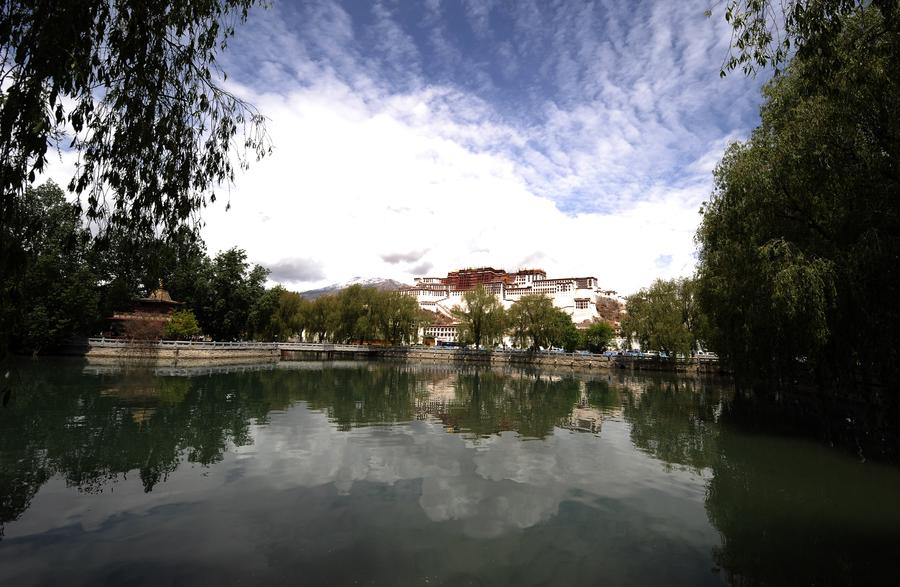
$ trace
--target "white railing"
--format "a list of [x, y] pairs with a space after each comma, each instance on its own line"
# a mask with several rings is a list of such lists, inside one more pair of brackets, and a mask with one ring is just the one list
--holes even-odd
[[451, 352], [463, 354], [474, 354], [501, 353], [516, 355], [531, 355], [545, 357], [562, 357], [612, 361], [633, 361], [653, 363], [717, 363], [719, 358], [705, 356], [683, 357], [674, 358], [670, 357], [662, 357], [655, 355], [618, 354], [608, 355], [604, 353], [592, 353], [584, 351], [570, 353], [559, 351], [530, 351], [526, 349], [504, 348], [494, 348], [476, 349], [453, 347], [410, 346], [406, 347], [385, 347], [385, 351], [410, 351], [432, 353], [444, 353]]
[[418, 345], [397, 347], [379, 347], [367, 345], [299, 342], [258, 342], [248, 341], [226, 342], [204, 341], [180, 341], [168, 340], [148, 341], [98, 337], [87, 339], [89, 346], [99, 348], [121, 348], [139, 346], [169, 349], [218, 350], [224, 349], [239, 350], [305, 351], [312, 352], [348, 352], [397, 351], [408, 352], [473, 354], [500, 353], [519, 355], [531, 354], [546, 357], [561, 357], [613, 361], [628, 361], [673, 363], [718, 363], [718, 357], [700, 356], [676, 359], [642, 355], [610, 355], [581, 352], [568, 353], [557, 351], [531, 351], [510, 348], [496, 349], [469, 349], [454, 347], [431, 347]]
[[150, 340], [117, 339], [103, 338], [88, 338], [88, 346], [100, 348], [122, 348], [138, 346], [153, 347], [164, 349], [183, 349], [206, 350], [226, 349], [241, 350], [278, 350], [278, 344], [267, 342], [249, 342], [245, 341], [231, 342], [197, 341]]
[[140, 346], [167, 349], [218, 350], [224, 349], [239, 350], [285, 350], [327, 352], [331, 351], [346, 352], [367, 352], [375, 348], [368, 345], [363, 345], [320, 343], [278, 342], [262, 342], [244, 341], [228, 342], [206, 341], [145, 340], [138, 340], [114, 338], [99, 338], [87, 338], [89, 346], [99, 348], [122, 348]]
[[308, 343], [289, 342], [285, 343], [278, 343], [279, 350], [298, 351], [325, 352], [330, 352], [334, 351], [341, 352], [368, 352], [380, 348], [367, 345], [339, 344], [329, 343]]

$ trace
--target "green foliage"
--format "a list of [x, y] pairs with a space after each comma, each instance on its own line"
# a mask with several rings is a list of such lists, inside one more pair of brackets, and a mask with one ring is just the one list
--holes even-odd
[[129, 306], [134, 297], [146, 297], [162, 283], [174, 298], [192, 308], [198, 307], [202, 291], [206, 290], [209, 260], [203, 243], [195, 230], [184, 227], [166, 239], [162, 239], [153, 234], [146, 235], [120, 226], [112, 226], [92, 240], [90, 250], [90, 263], [100, 279], [101, 314], [106, 315]]
[[184, 228], [169, 239], [147, 238], [120, 228], [113, 228], [93, 241], [90, 260], [101, 276], [101, 310], [104, 316], [128, 306], [132, 299], [147, 295], [162, 283], [174, 300], [181, 302], [195, 313], [202, 331], [216, 340], [229, 340], [259, 336], [271, 339], [275, 331], [268, 321], [277, 307], [280, 292], [268, 294], [267, 299], [262, 299], [266, 291], [264, 286], [268, 271], [261, 266], [248, 264], [245, 251], [233, 248], [210, 259], [202, 242], [194, 231]]
[[584, 332], [577, 329], [574, 323], [572, 323], [570, 318], [566, 315], [567, 322], [560, 324], [561, 330], [561, 335], [559, 340], [556, 344], [561, 347], [567, 352], [573, 352], [580, 349], [584, 349], [586, 344], [585, 339]]
[[277, 286], [273, 288], [266, 290], [256, 299], [251, 307], [248, 317], [248, 329], [254, 339], [260, 341], [269, 341], [274, 340], [276, 334], [280, 333], [280, 329], [276, 329], [275, 319], [275, 315], [279, 307], [279, 298], [282, 292], [286, 292], [283, 287]]
[[334, 318], [336, 314], [337, 297], [330, 295], [323, 295], [311, 301], [302, 311], [301, 323], [303, 324], [307, 340], [311, 342], [324, 342], [330, 339], [334, 329]]
[[397, 291], [384, 291], [358, 285], [353, 285], [333, 295], [324, 295], [305, 303], [300, 319], [307, 340], [318, 342], [330, 341], [337, 342], [363, 341], [381, 339], [393, 345], [416, 343], [419, 327], [426, 321], [416, 300]]
[[418, 329], [424, 320], [417, 301], [413, 298], [396, 291], [379, 291], [375, 293], [373, 302], [374, 318], [380, 337], [393, 345], [413, 343], [417, 341]]
[[7, 264], [8, 258], [2, 261], [5, 271], [0, 288], [0, 324], [3, 334], [0, 343], [4, 348], [10, 343], [16, 349], [38, 352], [58, 345], [73, 334], [87, 332], [97, 319], [97, 280], [88, 263], [87, 251], [90, 234], [82, 228], [76, 211], [64, 199], [62, 190], [55, 183], [49, 182], [37, 188], [28, 188], [22, 197], [15, 197], [5, 204], [16, 207], [17, 218], [13, 224], [0, 227], [3, 241], [14, 244], [6, 252], [15, 257], [14, 266]]
[[571, 416], [572, 407], [579, 398], [579, 381], [571, 377], [564, 377], [557, 380], [539, 377], [530, 378], [505, 376], [488, 370], [457, 374], [454, 386], [455, 401], [447, 405], [447, 421], [452, 422], [453, 428], [480, 437], [512, 429], [525, 438], [543, 438], [553, 433], [554, 428], [567, 425]]
[[820, 382], [881, 381], [885, 383], [900, 380], [900, 318], [897, 268], [900, 251], [900, 185], [896, 169], [900, 144], [900, 35], [885, 23], [880, 10], [871, 6], [852, 18], [839, 19], [840, 34], [823, 40], [833, 75], [821, 76], [822, 58], [817, 55], [797, 54], [785, 72], [766, 86], [761, 125], [746, 143], [731, 146], [715, 171], [716, 185], [696, 237], [700, 250], [698, 272], [699, 298], [712, 324], [712, 347], [731, 359], [740, 379], [790, 384], [798, 370], [813, 371]]
[[45, 168], [48, 149], [65, 147], [79, 152], [79, 163], [68, 189], [78, 194], [84, 214], [102, 228], [117, 225], [145, 235], [157, 230], [172, 235], [214, 196], [214, 187], [232, 180], [236, 166], [244, 166], [250, 157], [260, 157], [269, 151], [262, 118], [252, 107], [224, 90], [217, 80], [224, 75], [217, 65], [217, 55], [256, 0], [186, 1], [167, 3], [138, 1], [80, 0], [76, 2], [41, 2], [8, 0], [0, 13], [0, 80], [0, 153], [0, 225], [6, 225], [12, 216], [6, 202]]
[[113, 227], [95, 238], [84, 228], [77, 210], [65, 201], [62, 190], [52, 182], [37, 188], [29, 188], [20, 196], [14, 196], [4, 203], [15, 215], [10, 224], [3, 226], [0, 235], [7, 254], [0, 257], [4, 278], [0, 284], [0, 352], [11, 345], [18, 350], [36, 352], [53, 348], [74, 334], [91, 334], [101, 318], [128, 307], [134, 298], [146, 296], [162, 282], [173, 298], [192, 310], [204, 332], [219, 340], [230, 340], [255, 335], [257, 328], [271, 338], [274, 332], [285, 334], [299, 331], [299, 320], [282, 307], [281, 293], [271, 294], [276, 312], [267, 317], [275, 323], [259, 326], [264, 308], [260, 299], [265, 292], [266, 269], [258, 265], [250, 267], [243, 250], [231, 249], [210, 260], [196, 232], [185, 227], [167, 240]]
[[255, 340], [266, 341], [287, 340], [300, 333], [303, 327], [303, 317], [305, 309], [309, 302], [303, 299], [298, 293], [289, 291], [280, 285], [265, 291], [252, 306], [249, 316], [250, 329]]
[[193, 306], [203, 330], [215, 340], [227, 341], [251, 337], [253, 326], [250, 321], [251, 311], [265, 292], [264, 284], [269, 271], [260, 265], [249, 266], [246, 252], [240, 249], [233, 248], [219, 254], [209, 263], [205, 264], [203, 273], [197, 279], [202, 288]]
[[604, 321], [592, 323], [583, 333], [583, 347], [587, 350], [593, 353], [600, 353], [606, 350], [615, 336], [615, 331], [612, 325]]
[[865, 8], [877, 10], [889, 30], [895, 31], [898, 8], [896, 0], [875, 0], [868, 2], [857, 0], [782, 0], [777, 3], [771, 0], [729, 0], [725, 5], [724, 18], [733, 29], [731, 52], [723, 65], [721, 76], [739, 67], [747, 74], [752, 74], [771, 65], [777, 69], [785, 65], [793, 52], [802, 59], [813, 62], [826, 75], [835, 61], [832, 40], [841, 34], [845, 20]]
[[376, 320], [374, 316], [374, 301], [377, 293], [375, 289], [355, 284], [337, 293], [337, 300], [332, 318], [334, 340], [338, 342], [345, 342], [370, 340], [375, 337], [376, 327]]
[[463, 295], [463, 308], [453, 310], [453, 315], [460, 322], [458, 330], [458, 341], [464, 344], [474, 344], [478, 349], [484, 344], [491, 346], [502, 340], [505, 324], [505, 310], [497, 297], [481, 285], [471, 290], [467, 291]]
[[271, 320], [273, 334], [277, 336], [279, 340], [286, 340], [300, 333], [302, 329], [302, 319], [304, 307], [307, 303], [298, 293], [289, 291], [281, 290], [278, 299], [278, 306]]
[[632, 338], [638, 342], [643, 350], [656, 350], [687, 355], [698, 347], [702, 334], [699, 326], [701, 322], [695, 298], [693, 281], [685, 279], [678, 279], [670, 281], [657, 280], [650, 286], [627, 298], [626, 303], [627, 312], [622, 321], [622, 330], [624, 335], [630, 342]]
[[166, 339], [173, 340], [188, 340], [200, 334], [200, 328], [194, 313], [190, 310], [178, 310], [171, 315], [165, 326], [164, 334]]
[[570, 316], [560, 309], [556, 308], [550, 298], [539, 294], [529, 294], [521, 297], [510, 309], [508, 313], [508, 320], [511, 335], [515, 344], [520, 347], [535, 350], [552, 346], [563, 346], [572, 335], [573, 326]]

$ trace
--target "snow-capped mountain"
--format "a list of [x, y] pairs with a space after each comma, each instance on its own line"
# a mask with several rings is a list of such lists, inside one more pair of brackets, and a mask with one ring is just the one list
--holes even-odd
[[309, 299], [313, 299], [322, 295], [335, 293], [353, 285], [360, 285], [364, 287], [373, 287], [379, 290], [395, 290], [408, 285], [391, 279], [355, 277], [348, 281], [343, 283], [336, 283], [322, 288], [300, 292], [303, 297]]

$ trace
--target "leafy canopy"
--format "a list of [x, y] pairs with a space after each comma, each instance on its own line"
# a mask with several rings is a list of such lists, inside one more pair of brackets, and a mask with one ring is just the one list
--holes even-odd
[[669, 353], [680, 353], [686, 355], [698, 348], [700, 335], [698, 326], [700, 322], [697, 315], [697, 307], [694, 301], [693, 283], [687, 279], [679, 279], [667, 281], [658, 279], [650, 286], [627, 298], [627, 312], [622, 321], [623, 333], [627, 340], [635, 339], [644, 350], [657, 350]]
[[898, 260], [900, 256], [900, 181], [896, 172], [900, 150], [900, 34], [888, 28], [881, 10], [871, 7], [839, 20], [839, 35], [823, 41], [834, 75], [822, 76], [820, 56], [798, 53], [784, 73], [765, 86], [761, 124], [746, 143], [731, 146], [715, 171], [715, 190], [705, 208], [696, 239], [699, 246], [698, 295], [713, 328], [713, 347], [730, 358], [740, 378], [788, 384], [798, 370], [815, 372], [820, 382], [897, 381], [900, 362]]
[[561, 309], [555, 307], [552, 300], [546, 296], [538, 294], [523, 295], [508, 311], [508, 320], [511, 335], [515, 344], [520, 347], [525, 347], [535, 350], [552, 346], [571, 346], [566, 344], [566, 340], [572, 340], [574, 328], [569, 315]]
[[612, 325], [604, 321], [592, 323], [583, 333], [582, 336], [583, 340], [582, 345], [585, 349], [593, 353], [599, 353], [606, 350], [615, 336], [615, 331]]
[[165, 338], [171, 340], [187, 340], [200, 334], [200, 330], [199, 325], [193, 311], [189, 310], [178, 310], [171, 315], [165, 326], [164, 333]]
[[55, 147], [78, 151], [78, 165], [68, 188], [77, 194], [85, 216], [101, 225], [121, 224], [136, 232], [174, 232], [204, 206], [207, 200], [214, 201], [216, 186], [233, 180], [236, 166], [245, 166], [251, 157], [262, 157], [269, 149], [263, 118], [253, 107], [224, 89], [216, 58], [256, 0], [187, 0], [176, 2], [160, 0], [84, 0], [64, 2], [6, 0], [0, 13], [0, 200], [0, 224], [11, 220], [7, 202], [46, 167], [48, 150]]
[[[724, 62], [720, 74], [724, 77], [728, 71], [741, 68], [745, 74], [752, 74], [769, 66], [780, 69], [795, 55], [815, 65], [823, 74], [831, 73], [834, 60], [832, 40], [840, 35], [847, 18], [867, 8], [879, 11], [885, 30], [897, 32], [898, 4], [896, 0], [778, 0], [729, 0], [725, 5], [724, 18], [732, 28], [731, 50]], [[712, 10], [707, 10], [707, 16], [711, 16]]]
[[299, 329], [310, 342], [342, 342], [382, 340], [393, 345], [409, 344], [417, 341], [419, 327], [427, 321], [416, 300], [397, 291], [384, 291], [356, 284], [335, 294], [319, 296], [312, 300], [303, 300], [298, 319]]
[[19, 350], [38, 352], [56, 347], [74, 332], [86, 330], [97, 319], [97, 304], [96, 277], [88, 261], [90, 235], [81, 225], [73, 207], [65, 201], [62, 190], [55, 183], [49, 182], [42, 186], [28, 189], [17, 210], [20, 217], [15, 230], [6, 234], [18, 243], [16, 261], [20, 271], [5, 273], [0, 281], [0, 350], [5, 351], [8, 344]]
[[458, 337], [459, 341], [465, 344], [475, 344], [477, 349], [483, 344], [492, 345], [502, 340], [505, 326], [505, 311], [502, 304], [497, 297], [483, 286], [479, 286], [463, 293], [463, 306], [452, 311], [455, 318], [459, 320]]

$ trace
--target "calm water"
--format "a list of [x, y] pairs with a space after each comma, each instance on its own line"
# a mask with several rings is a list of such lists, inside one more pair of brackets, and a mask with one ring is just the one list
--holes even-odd
[[732, 423], [728, 388], [714, 381], [613, 374], [582, 375], [369, 363], [292, 363], [241, 372], [192, 371], [127, 373], [70, 362], [45, 361], [20, 367], [13, 376], [15, 390], [0, 413], [0, 585], [94, 585], [368, 584], [377, 585], [558, 585], [881, 584], [897, 581], [896, 560], [900, 550], [900, 468], [861, 462], [851, 454], [794, 437], [769, 435]]

